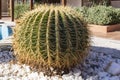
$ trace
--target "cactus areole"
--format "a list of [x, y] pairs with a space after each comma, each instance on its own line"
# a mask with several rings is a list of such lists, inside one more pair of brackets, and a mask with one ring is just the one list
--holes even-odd
[[56, 6], [41, 6], [41, 7], [29, 12], [27, 12], [17, 25], [14, 31], [14, 42], [13, 40], [14, 45], [13, 46], [18, 60], [22, 63], [27, 64], [38, 69], [48, 69], [51, 67], [55, 69], [63, 70], [65, 69], [69, 69], [83, 61], [85, 57], [86, 57], [88, 53], [87, 53], [89, 45], [89, 32], [83, 20], [81, 19], [79, 14], [77, 14], [77, 12], [72, 9], [68, 7]]

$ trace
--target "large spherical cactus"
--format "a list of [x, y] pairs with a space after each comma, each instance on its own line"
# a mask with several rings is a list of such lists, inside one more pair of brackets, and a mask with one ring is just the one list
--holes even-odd
[[14, 31], [14, 42], [13, 40], [14, 46], [14, 50], [18, 58], [19, 62], [31, 65], [31, 66], [36, 68], [39, 69], [48, 69], [51, 67], [53, 67], [55, 69], [63, 70], [65, 69], [69, 69], [74, 66], [78, 64], [83, 61], [86, 56], [87, 56], [87, 52], [89, 47], [89, 32], [86, 26], [86, 25], [80, 17], [80, 15], [72, 9], [68, 7], [56, 6], [41, 6], [41, 7], [34, 10], [25, 14], [23, 18], [19, 22], [16, 27]]

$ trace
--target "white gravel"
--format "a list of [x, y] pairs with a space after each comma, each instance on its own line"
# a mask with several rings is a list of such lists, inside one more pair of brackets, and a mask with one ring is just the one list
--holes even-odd
[[[15, 59], [13, 55], [12, 56], [13, 52], [11, 51], [10, 50], [10, 46], [0, 48], [0, 80], [120, 80], [120, 74], [117, 74], [113, 75], [109, 70], [109, 68], [115, 71], [113, 67], [111, 67], [113, 66], [116, 67], [118, 73], [119, 73], [118, 71], [120, 68], [119, 64], [120, 66], [120, 45], [119, 41], [110, 40], [94, 37], [93, 36], [92, 41], [93, 41], [89, 56], [87, 58], [83, 64], [80, 64], [78, 65], [74, 68], [67, 74], [65, 74], [61, 76], [60, 75], [52, 76], [50, 77], [45, 75], [41, 72], [39, 73], [34, 71], [30, 69], [30, 67], [26, 65], [14, 64], [9, 63], [10, 60]], [[112, 63], [112, 66], [111, 65]]]

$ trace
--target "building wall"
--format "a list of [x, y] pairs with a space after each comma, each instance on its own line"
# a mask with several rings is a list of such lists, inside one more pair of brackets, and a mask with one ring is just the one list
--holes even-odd
[[111, 4], [113, 7], [120, 8], [120, 0], [115, 0], [117, 1], [113, 0], [115, 1], [111, 1]]
[[8, 10], [8, 2], [7, 4], [8, 0], [2, 0], [2, 12], [7, 12]]
[[80, 7], [82, 3], [81, 4], [81, 0], [67, 0], [67, 5], [69, 6], [76, 7]]
[[[81, 3], [82, 5], [81, 1], [83, 1], [83, 5], [88, 6], [90, 6], [91, 3], [87, 1], [89, 0], [67, 0], [67, 5], [70, 6], [77, 7], [81, 7]], [[111, 6], [118, 8], [120, 8], [120, 0], [111, 0]]]

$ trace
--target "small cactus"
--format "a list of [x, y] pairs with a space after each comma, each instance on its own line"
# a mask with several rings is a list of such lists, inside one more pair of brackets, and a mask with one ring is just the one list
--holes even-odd
[[56, 6], [41, 6], [41, 7], [27, 13], [24, 16], [15, 28], [14, 33], [14, 38], [13, 45], [15, 53], [18, 58], [19, 62], [27, 64], [35, 68], [42, 70], [47, 70], [51, 68], [51, 67], [60, 71], [65, 69], [69, 69], [83, 61], [86, 56], [87, 56], [89, 47], [89, 32], [83, 20], [81, 19], [79, 14], [74, 10], [68, 7]]

